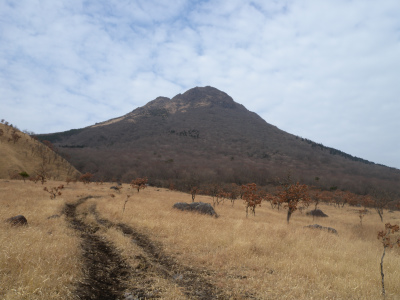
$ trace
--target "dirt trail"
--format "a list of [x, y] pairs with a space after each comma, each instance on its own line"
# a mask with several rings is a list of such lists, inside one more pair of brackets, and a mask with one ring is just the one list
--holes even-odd
[[77, 202], [73, 204], [65, 204], [64, 212], [68, 221], [74, 229], [80, 232], [82, 241], [81, 245], [82, 249], [85, 266], [84, 267], [86, 274], [84, 281], [80, 283], [76, 291], [78, 299], [122, 299], [123, 292], [126, 290], [125, 280], [130, 276], [130, 268], [112, 245], [101, 237], [95, 234], [98, 228], [94, 228], [86, 224], [82, 221], [78, 219], [76, 212], [76, 208], [87, 200], [94, 197], [90, 196], [82, 198]]
[[[82, 241], [82, 250], [85, 266], [86, 279], [78, 286], [76, 294], [79, 299], [123, 299], [127, 300], [154, 299], [160, 299], [160, 293], [162, 289], [157, 288], [157, 278], [162, 278], [173, 285], [179, 286], [188, 299], [208, 300], [215, 299], [256, 299], [249, 295], [243, 295], [243, 297], [230, 297], [226, 292], [212, 284], [209, 278], [211, 273], [205, 270], [200, 270], [180, 264], [173, 258], [164, 253], [161, 246], [151, 241], [149, 237], [132, 227], [122, 223], [115, 223], [101, 217], [94, 204], [84, 213], [77, 215], [77, 207], [94, 196], [87, 196], [72, 204], [66, 204], [64, 210], [67, 220], [74, 229], [80, 232]], [[107, 229], [113, 227], [130, 238], [132, 242], [141, 249], [142, 254], [138, 253], [134, 258], [138, 265], [130, 266], [118, 252], [114, 246], [102, 236], [96, 233], [100, 228]], [[94, 215], [97, 225], [90, 225], [84, 222], [87, 212]]]
[[226, 295], [223, 291], [212, 284], [206, 278], [208, 275], [207, 271], [201, 271], [179, 264], [177, 261], [163, 253], [161, 246], [157, 246], [151, 241], [149, 237], [139, 232], [132, 227], [122, 223], [114, 223], [101, 217], [97, 211], [95, 205], [90, 208], [90, 212], [94, 214], [97, 223], [106, 227], [113, 227], [119, 230], [131, 238], [133, 242], [143, 250], [147, 257], [136, 257], [141, 259], [143, 264], [143, 269], [152, 269], [163, 278], [171, 281], [175, 284], [183, 288], [184, 293], [188, 296], [189, 299], [209, 300], [214, 299], [233, 299]]

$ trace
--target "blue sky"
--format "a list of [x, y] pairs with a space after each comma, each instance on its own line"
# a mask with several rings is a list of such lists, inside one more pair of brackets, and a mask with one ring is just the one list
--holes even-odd
[[159, 96], [172, 97], [196, 86], [213, 86], [229, 94], [235, 100], [280, 129], [374, 162], [400, 168], [400, 0], [341, 0], [251, 1], [241, 0], [217, 1], [143, 1], [21, 0], [17, 1], [1, 0], [0, 5], [0, 117], [23, 129], [40, 133], [54, 132], [83, 127], [123, 115]]

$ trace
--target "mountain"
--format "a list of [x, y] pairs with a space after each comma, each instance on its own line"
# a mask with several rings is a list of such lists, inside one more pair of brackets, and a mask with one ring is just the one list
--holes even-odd
[[260, 185], [274, 184], [277, 177], [284, 177], [290, 172], [297, 180], [324, 188], [335, 188], [348, 189], [362, 193], [371, 186], [391, 187], [400, 182], [400, 170], [379, 165], [285, 132], [268, 123], [255, 113], [249, 111], [242, 105], [237, 103], [227, 94], [215, 88], [207, 86], [194, 88], [172, 98], [159, 97], [123, 116], [84, 128], [37, 136], [42, 140], [48, 140], [55, 144], [63, 154], [69, 157], [72, 164], [81, 172], [92, 172], [99, 179], [129, 181], [136, 177], [147, 176], [154, 185], [167, 186], [171, 184], [183, 186], [187, 181], [237, 183], [255, 182]]
[[16, 128], [3, 121], [0, 125], [0, 178], [5, 179], [15, 178], [22, 179], [18, 174], [24, 172], [33, 177], [40, 172], [45, 172], [48, 178], [59, 180], [64, 180], [68, 177], [73, 178], [79, 177], [79, 172], [68, 162], [54, 151], [25, 133], [20, 131]]

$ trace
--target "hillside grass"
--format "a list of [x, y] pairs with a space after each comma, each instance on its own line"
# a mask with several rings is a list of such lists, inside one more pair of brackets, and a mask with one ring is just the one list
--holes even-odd
[[[34, 177], [40, 168], [44, 161], [46, 170], [49, 178], [60, 180], [64, 180], [68, 177], [75, 178], [80, 174], [75, 168], [59, 155], [44, 145], [27, 134], [4, 124], [0, 124], [0, 129], [3, 130], [3, 134], [0, 138], [0, 178], [5, 179], [10, 179], [12, 176], [24, 171], [28, 173], [32, 177]], [[9, 140], [14, 129], [20, 137], [16, 142]]]
[[[64, 205], [87, 195], [100, 196], [89, 200], [80, 210], [84, 210], [95, 204], [100, 215], [116, 223], [121, 222], [138, 229], [160, 245], [165, 253], [185, 265], [207, 272], [210, 280], [234, 299], [245, 299], [253, 297], [257, 299], [381, 299], [381, 278], [379, 270], [383, 248], [376, 233], [385, 227], [373, 209], [366, 215], [361, 226], [356, 208], [346, 206], [340, 209], [323, 203], [318, 207], [330, 217], [314, 219], [297, 211], [293, 214], [290, 224], [286, 224], [286, 210], [271, 209], [269, 202], [256, 209], [256, 216], [246, 217], [244, 204], [238, 199], [233, 206], [227, 202], [216, 207], [219, 218], [175, 210], [171, 206], [177, 202], [191, 202], [191, 195], [179, 192], [150, 187], [138, 192], [124, 184], [120, 193], [111, 192], [109, 182], [102, 185], [76, 183], [66, 186], [61, 196], [52, 201], [41, 185], [16, 181], [0, 181], [0, 220], [21, 214], [26, 216], [30, 225], [25, 228], [13, 228], [0, 221], [0, 283], [0, 299], [73, 299], [74, 285], [82, 279], [79, 241], [77, 235], [67, 225], [63, 216], [52, 220], [47, 217], [61, 212]], [[394, 248], [387, 251], [384, 261], [386, 299], [400, 299], [400, 248]], [[98, 233], [111, 240], [130, 264], [134, 264], [139, 251], [126, 236], [114, 229]], [[177, 286], [161, 282], [164, 287], [163, 299], [187, 299]], [[335, 228], [339, 235], [303, 227], [314, 223]], [[400, 225], [400, 213], [384, 211], [384, 221]], [[198, 195], [194, 201], [213, 203], [210, 197]], [[123, 213], [123, 206], [127, 195], [131, 196]], [[47, 186], [57, 186], [61, 182], [49, 182]]]

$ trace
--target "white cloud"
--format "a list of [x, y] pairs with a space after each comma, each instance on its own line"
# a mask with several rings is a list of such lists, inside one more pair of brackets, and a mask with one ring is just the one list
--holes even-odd
[[398, 77], [400, 48], [400, 4], [397, 0], [373, 1], [368, 0], [338, 1], [178, 1], [171, 2], [159, 1], [49, 1], [22, 0], [17, 2], [3, 1], [0, 5], [0, 104], [3, 118], [24, 128], [40, 132], [59, 131], [88, 125], [122, 115], [161, 95], [171, 97], [192, 87], [210, 85], [226, 92], [249, 109], [258, 113], [268, 122], [286, 131], [302, 136], [360, 157], [400, 168], [400, 159], [392, 149], [400, 148], [400, 122], [396, 114], [400, 110]]

